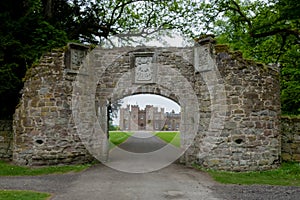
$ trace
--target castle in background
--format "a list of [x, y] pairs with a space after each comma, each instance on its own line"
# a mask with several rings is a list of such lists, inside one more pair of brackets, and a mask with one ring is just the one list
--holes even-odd
[[120, 108], [120, 130], [128, 130], [135, 131], [139, 130], [156, 131], [166, 130], [169, 131], [178, 131], [180, 126], [181, 118], [181, 113], [176, 113], [173, 109], [171, 113], [165, 112], [165, 109], [163, 108], [154, 107], [153, 105], [146, 105], [145, 109], [140, 109], [138, 105], [127, 105], [127, 108]]

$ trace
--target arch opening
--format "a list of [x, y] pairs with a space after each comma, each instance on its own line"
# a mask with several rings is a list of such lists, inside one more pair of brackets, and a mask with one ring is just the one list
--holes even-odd
[[[181, 116], [179, 104], [169, 98], [151, 94], [135, 94], [123, 98], [112, 103], [112, 113], [109, 124], [109, 137], [110, 147], [113, 147], [117, 144], [124, 146], [123, 142], [127, 142], [130, 145], [140, 145], [135, 142], [140, 142], [149, 147], [150, 151], [158, 150], [155, 145], [163, 146], [167, 144], [171, 144], [180, 149], [181, 141], [180, 132]], [[132, 141], [135, 136], [140, 137], [145, 131], [148, 137], [144, 136], [142, 140], [137, 140], [133, 143]], [[132, 138], [128, 141], [127, 141], [128, 137]], [[153, 136], [158, 137], [153, 139]], [[143, 145], [141, 148], [145, 148]]]
[[[133, 130], [131, 131], [143, 130], [154, 131], [171, 130], [175, 131], [177, 126], [179, 127], [180, 123], [179, 118], [181, 121], [180, 112], [181, 109], [179, 104], [173, 100], [169, 98], [154, 94], [134, 94], [123, 98], [112, 103], [112, 111], [111, 120], [110, 124], [117, 125], [116, 128], [119, 128], [121, 130]], [[130, 126], [130, 124], [138, 124], [138, 126], [134, 125]], [[177, 123], [171, 124], [171, 122], [175, 122], [175, 119]], [[177, 131], [180, 129], [177, 127]]]
[[[168, 165], [182, 156], [194, 141], [194, 138], [198, 132], [199, 120], [199, 111], [198, 98], [194, 91], [194, 84], [190, 76], [186, 75], [187, 72], [194, 73], [192, 65], [183, 61], [183, 66], [177, 66], [177, 63], [172, 63], [168, 65], [159, 62], [160, 57], [158, 53], [154, 52], [150, 52], [144, 54], [140, 52], [136, 54], [133, 52], [120, 56], [97, 75], [98, 80], [95, 89], [95, 108], [99, 127], [106, 137], [107, 143], [106, 147], [110, 147], [108, 138], [109, 132], [109, 127], [107, 121], [107, 107], [110, 103], [131, 95], [144, 94], [150, 94], [162, 96], [174, 101], [180, 105], [182, 114], [180, 118], [180, 125], [174, 125], [180, 132], [180, 149], [175, 150], [168, 147], [171, 145], [166, 145], [158, 150], [146, 154], [132, 155], [132, 152], [123, 152], [123, 157], [134, 157], [143, 160], [148, 157], [147, 162], [153, 159], [157, 166], [153, 166], [146, 170], [152, 171]], [[143, 121], [145, 117], [136, 125], [138, 129], [147, 130], [147, 121]], [[119, 170], [125, 170], [117, 168], [121, 166], [113, 166], [111, 152], [107, 151], [108, 165], [113, 168], [115, 167]], [[181, 72], [178, 68], [182, 68], [186, 65], [185, 73]], [[131, 64], [135, 58], [137, 63]], [[150, 68], [144, 71], [143, 67]], [[165, 155], [164, 161], [161, 156]], [[102, 137], [102, 141], [106, 140]], [[139, 57], [139, 59], [133, 57]]]

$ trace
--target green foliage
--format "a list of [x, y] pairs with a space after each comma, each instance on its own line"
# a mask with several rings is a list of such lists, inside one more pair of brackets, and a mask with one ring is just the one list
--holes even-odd
[[113, 125], [111, 121], [109, 123], [109, 131], [118, 131], [119, 130], [119, 126], [117, 126]]
[[52, 166], [48, 167], [32, 168], [13, 165], [12, 165], [3, 161], [0, 161], [0, 176], [30, 176], [37, 175], [54, 174], [58, 174], [70, 172], [77, 172], [81, 171], [90, 167], [90, 164], [81, 165], [63, 166]]
[[109, 42], [111, 37], [115, 36], [129, 44], [138, 40], [130, 38], [133, 36], [139, 36], [145, 40], [153, 39], [153, 33], [167, 34], [166, 30], [175, 29], [181, 29], [186, 32], [189, 28], [185, 25], [192, 20], [194, 10], [190, 8], [197, 5], [190, 0], [186, 1], [180, 0], [167, 1], [131, 0], [96, 0], [94, 1], [86, 0], [3, 0], [0, 3], [0, 18], [1, 22], [0, 31], [0, 101], [1, 105], [0, 112], [0, 118], [12, 118], [16, 106], [19, 98], [19, 93], [23, 86], [22, 80], [28, 68], [39, 59], [42, 54], [54, 48], [64, 46], [69, 41], [76, 41], [93, 44], [102, 44]]
[[43, 18], [42, 11], [41, 1], [37, 0], [23, 0], [22, 2], [15, 0], [5, 0], [0, 2], [0, 19], [3, 23], [0, 27], [0, 43], [1, 47], [0, 52], [0, 103], [1, 101], [0, 116], [1, 119], [11, 118], [17, 104], [19, 96], [19, 92], [23, 86], [22, 79], [24, 76], [26, 71], [34, 61], [38, 60], [43, 53], [57, 47], [64, 46], [67, 41], [66, 32], [56, 29]]
[[0, 200], [44, 200], [48, 199], [51, 195], [47, 193], [43, 193], [30, 191], [10, 190], [0, 190]]
[[101, 45], [107, 44], [116, 45], [112, 37], [118, 38], [118, 43], [127, 44], [138, 43], [137, 35], [143, 42], [165, 35], [172, 35], [172, 30], [178, 30], [186, 36], [191, 37], [204, 33], [215, 33], [219, 42], [229, 44], [233, 50], [238, 49], [242, 51], [246, 57], [265, 63], [280, 64], [282, 71], [282, 100], [284, 113], [299, 113], [299, 81], [298, 77], [299, 65], [299, 30], [300, 4], [293, 0], [250, 1], [246, 0], [216, 0], [199, 2], [194, 0], [156, 0], [152, 1], [146, 0], [97, 0], [93, 1], [87, 0], [1, 0], [0, 5], [0, 18], [1, 22], [0, 29], [0, 101], [1, 105], [0, 112], [0, 118], [11, 118], [17, 104], [20, 91], [23, 85], [22, 80], [27, 69], [45, 52], [57, 47], [62, 47], [69, 41], [73, 41]]
[[214, 27], [209, 30], [216, 34], [218, 42], [229, 44], [233, 50], [241, 50], [245, 57], [253, 59], [257, 61], [269, 64], [269, 63], [279, 65], [281, 69], [281, 92], [282, 110], [284, 114], [300, 114], [300, 88], [299, 90], [300, 80], [299, 76], [300, 70], [299, 60], [300, 54], [300, 4], [295, 1], [291, 0], [253, 1], [223, 0], [219, 1], [213, 1], [202, 5], [204, 12], [203, 18], [205, 18], [207, 22]]
[[284, 64], [281, 70], [281, 88], [282, 90], [281, 95], [282, 109], [284, 114], [290, 114], [299, 115], [300, 113], [300, 54], [298, 46], [295, 46], [290, 48], [287, 53], [283, 55], [282, 59], [284, 62]]
[[155, 132], [155, 136], [159, 137], [162, 140], [175, 146], [176, 147], [180, 147], [180, 132], [176, 131], [172, 132], [166, 131], [162, 131], [164, 132]]
[[115, 36], [120, 39], [127, 44], [131, 42], [137, 42], [137, 40], [130, 37], [135, 36], [140, 36], [147, 40], [153, 38], [152, 33], [175, 28], [188, 30], [184, 23], [191, 21], [197, 7], [193, 0], [189, 0], [185, 1], [181, 0], [174, 0], [170, 1], [166, 0], [156, 0], [152, 1], [146, 0], [97, 0], [93, 1], [87, 0], [74, 0], [68, 1], [64, 0], [56, 1], [43, 0], [44, 15], [46, 16], [46, 20], [52, 24], [55, 27], [66, 32], [70, 40], [79, 40], [86, 43], [101, 44], [109, 40], [111, 36]]
[[215, 180], [221, 183], [228, 184], [245, 184], [249, 185], [254, 184], [273, 185], [294, 186], [300, 186], [300, 163], [282, 163], [282, 166], [278, 169], [271, 170], [267, 171], [243, 172], [229, 172], [210, 170], [206, 170]]

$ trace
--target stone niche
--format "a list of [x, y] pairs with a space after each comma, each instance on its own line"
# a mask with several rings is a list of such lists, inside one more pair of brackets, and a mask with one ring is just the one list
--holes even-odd
[[[79, 111], [72, 110], [72, 101], [74, 89], [78, 89], [75, 83], [76, 78], [87, 84], [87, 91], [92, 91], [92, 95], [86, 96], [87, 100], [82, 106], [88, 111], [93, 110], [99, 121], [99, 125], [102, 130], [107, 131], [107, 117], [106, 108], [107, 102], [119, 99], [132, 94], [156, 94], [170, 98], [179, 103], [185, 110], [194, 112], [183, 112], [181, 123], [182, 145], [190, 146], [179, 161], [188, 164], [197, 163], [207, 168], [234, 171], [267, 170], [277, 167], [280, 163], [281, 149], [279, 118], [280, 113], [279, 88], [279, 74], [277, 69], [271, 66], [266, 66], [243, 59], [239, 52], [231, 52], [224, 46], [215, 44], [212, 38], [197, 41], [194, 47], [176, 48], [132, 47], [108, 49], [96, 48], [90, 51], [88, 47], [81, 45], [71, 44], [65, 49], [54, 50], [42, 56], [39, 63], [31, 68], [26, 75], [22, 97], [14, 117], [14, 138], [13, 161], [20, 165], [48, 165], [82, 163], [87, 162], [93, 159], [86, 147], [84, 138], [80, 134], [79, 128], [74, 121], [74, 117]], [[105, 134], [98, 143], [92, 144], [91, 150], [99, 148], [100, 156], [107, 156], [105, 151]], [[86, 132], [91, 131], [88, 123], [86, 123]], [[195, 97], [195, 103], [191, 97]]]

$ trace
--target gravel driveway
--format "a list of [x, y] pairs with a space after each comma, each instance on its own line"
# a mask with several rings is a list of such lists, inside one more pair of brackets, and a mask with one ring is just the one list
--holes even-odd
[[[287, 187], [254, 185], [250, 186], [234, 185], [223, 185], [215, 182], [206, 173], [181, 165], [174, 163], [164, 168], [146, 173], [128, 173], [113, 169], [101, 164], [96, 165], [82, 172], [59, 175], [31, 176], [23, 177], [0, 177], [0, 190], [7, 189], [30, 190], [52, 193], [52, 200], [163, 200], [167, 199], [186, 200], [267, 200], [300, 200], [300, 187]], [[167, 145], [152, 135], [144, 133], [138, 133], [138, 137], [129, 139], [118, 151], [111, 152], [111, 163], [128, 167], [126, 168], [136, 167], [139, 163], [141, 167], [150, 167], [147, 165], [153, 161], [148, 159], [140, 163], [133, 157], [125, 157], [119, 153], [125, 150], [128, 152], [144, 153], [154, 151], [161, 148], [166, 148], [165, 152], [159, 154], [158, 159], [166, 159], [175, 152], [179, 150], [174, 147], [164, 147]]]
[[225, 185], [214, 182], [206, 173], [185, 166], [174, 164], [158, 171], [142, 174], [133, 174], [117, 171], [109, 168], [101, 164], [94, 166], [87, 170], [80, 173], [72, 173], [61, 175], [31, 176], [27, 177], [0, 177], [0, 189], [32, 190], [53, 193], [52, 200], [134, 200], [162, 200], [166, 199], [215, 200], [221, 199], [230, 200], [300, 200], [300, 187], [263, 186], [261, 185], [243, 186], [239, 185]]
[[245, 185], [223, 185], [217, 184], [219, 185], [216, 185], [211, 188], [219, 198], [229, 200], [299, 200], [300, 198], [300, 187], [293, 187], [279, 186], [257, 185], [243, 186]]

